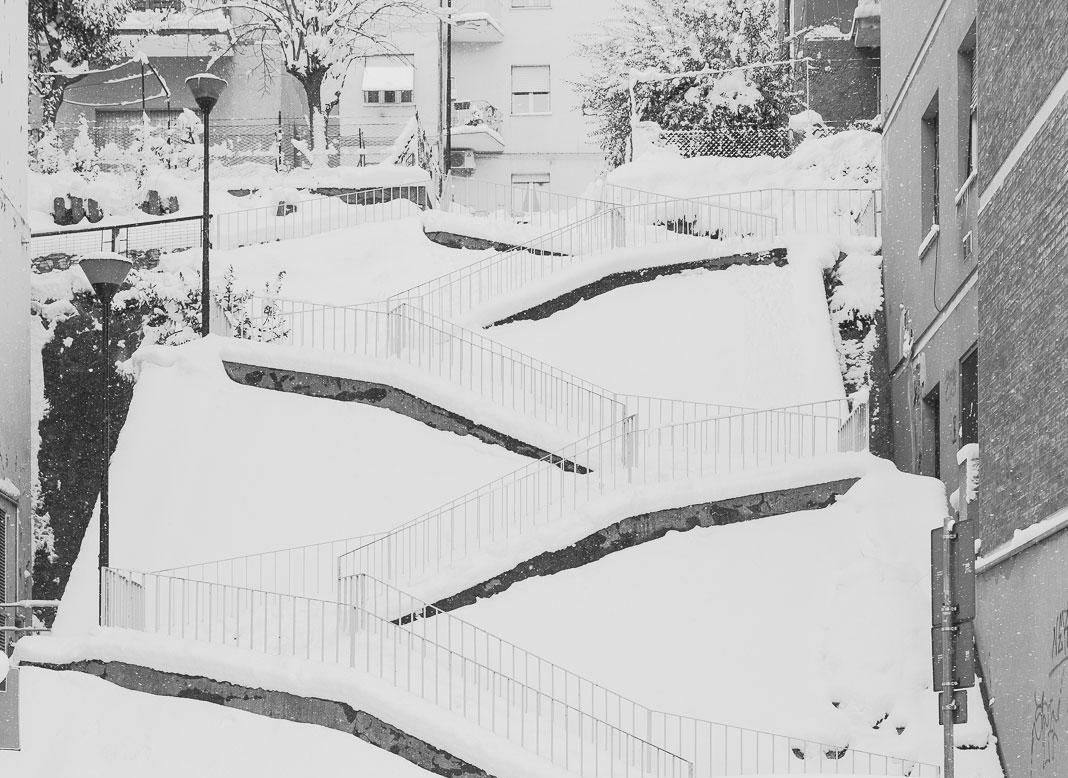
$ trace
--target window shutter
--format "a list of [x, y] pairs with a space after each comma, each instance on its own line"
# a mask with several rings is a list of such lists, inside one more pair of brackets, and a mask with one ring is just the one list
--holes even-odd
[[550, 92], [550, 66], [512, 66], [512, 93]]

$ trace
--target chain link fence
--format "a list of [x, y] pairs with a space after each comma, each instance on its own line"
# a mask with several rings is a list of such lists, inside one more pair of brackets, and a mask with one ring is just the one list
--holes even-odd
[[[735, 126], [711, 129], [673, 130], [661, 130], [659, 141], [660, 146], [675, 148], [683, 157], [711, 156], [737, 158], [747, 158], [761, 156], [788, 157], [806, 137], [805, 133], [792, 130], [787, 127]], [[810, 134], [815, 137], [822, 137], [853, 129], [872, 129], [871, 124], [865, 121], [845, 124], [820, 124], [813, 127]]]

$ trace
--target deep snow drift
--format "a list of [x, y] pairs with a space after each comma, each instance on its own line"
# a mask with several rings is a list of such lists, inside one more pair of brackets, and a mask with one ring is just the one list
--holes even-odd
[[[609, 184], [633, 189], [686, 198], [722, 193], [767, 189], [880, 188], [881, 133], [856, 130], [803, 141], [793, 153], [787, 158], [764, 157], [747, 158], [701, 157], [684, 158], [673, 148], [656, 149], [611, 172], [607, 178]], [[597, 184], [586, 195], [595, 197]]]
[[539, 321], [522, 321], [486, 330], [490, 337], [619, 392], [763, 408], [777, 407], [841, 398], [843, 389], [819, 266], [806, 260], [782, 268], [741, 266], [715, 271], [696, 270], [623, 287], [578, 304]]
[[210, 342], [201, 341], [172, 349], [156, 349], [143, 361], [130, 410], [111, 463], [112, 563], [118, 567], [151, 570], [371, 533], [389, 528], [530, 461], [496, 446], [433, 429], [404, 415], [366, 405], [306, 397], [239, 385], [227, 378]]
[[[831, 508], [669, 535], [659, 540], [619, 552], [587, 566], [521, 582], [502, 593], [458, 611], [455, 615], [654, 709], [931, 762], [941, 762], [941, 736], [931, 678], [929, 614], [929, 529], [940, 524], [945, 508], [944, 488], [935, 480], [901, 474], [882, 461]], [[959, 745], [985, 746], [991, 733], [977, 690], [969, 692], [969, 723], [956, 727]], [[958, 752], [963, 777], [1001, 776], [992, 749]]]
[[307, 771], [309, 755], [313, 755], [316, 768], [339, 773], [351, 772], [388, 778], [424, 778], [431, 774], [394, 754], [347, 734], [322, 727], [280, 721], [199, 701], [161, 697], [127, 690], [97, 678], [75, 672], [58, 672], [26, 667], [21, 672], [21, 752], [0, 751], [0, 773], [35, 778], [74, 775], [115, 778], [185, 778], [193, 774], [205, 778], [248, 775], [269, 776], [301, 775]]
[[343, 305], [380, 300], [405, 289], [472, 263], [491, 252], [448, 249], [425, 238], [419, 217], [413, 217], [337, 230], [312, 237], [269, 243], [213, 253], [212, 262], [215, 272], [232, 265], [236, 278], [243, 287], [262, 292], [265, 284], [274, 282], [280, 272], [286, 272], [281, 289], [282, 296], [328, 304]]

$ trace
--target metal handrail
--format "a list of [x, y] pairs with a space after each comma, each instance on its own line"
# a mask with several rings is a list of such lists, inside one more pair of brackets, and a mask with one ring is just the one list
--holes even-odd
[[511, 678], [456, 651], [450, 644], [422, 636], [413, 647], [413, 635], [358, 605], [270, 592], [241, 586], [202, 582], [162, 575], [105, 568], [101, 571], [102, 604], [101, 626], [130, 629], [274, 655], [343, 666], [378, 677], [397, 688], [416, 695], [579, 775], [605, 776], [602, 759], [612, 765], [624, 762], [625, 774], [661, 778], [692, 778], [692, 765], [680, 757], [534, 687]]

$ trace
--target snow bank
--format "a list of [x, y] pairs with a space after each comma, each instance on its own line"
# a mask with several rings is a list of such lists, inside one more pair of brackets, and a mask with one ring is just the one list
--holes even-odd
[[210, 341], [140, 352], [139, 374], [130, 409], [111, 462], [112, 561], [117, 567], [151, 570], [386, 530], [445, 501], [526, 464], [528, 459], [468, 437], [439, 432], [411, 418], [380, 408], [241, 386], [228, 379]]
[[625, 287], [582, 302], [540, 321], [521, 321], [487, 330], [491, 338], [619, 392], [759, 408], [770, 408], [841, 398], [843, 389], [819, 264], [793, 256], [786, 267], [738, 266], [716, 271], [695, 270]]
[[284, 271], [284, 296], [320, 303], [343, 305], [380, 300], [434, 277], [443, 275], [493, 253], [451, 249], [427, 240], [418, 217], [341, 229], [315, 236], [228, 250], [215, 250], [211, 256], [215, 270], [233, 266], [236, 277], [246, 288], [261, 289]]
[[161, 697], [127, 690], [97, 678], [76, 672], [63, 673], [28, 667], [21, 670], [21, 751], [0, 751], [0, 772], [32, 778], [50, 778], [63, 775], [106, 776], [113, 778], [185, 778], [189, 776], [259, 775], [264, 776], [301, 775], [307, 771], [308, 754], [314, 754], [317, 767], [340, 773], [354, 770], [385, 778], [427, 778], [431, 774], [398, 756], [339, 731], [272, 719], [199, 701]]
[[[945, 508], [944, 487], [935, 480], [900, 474], [886, 461], [872, 459], [862, 480], [830, 508], [675, 534], [609, 556], [591, 565], [521, 582], [502, 593], [456, 612], [457, 616], [655, 709], [935, 763], [941, 762], [941, 736], [931, 678], [929, 614], [929, 530], [940, 524]], [[956, 727], [960, 745], [985, 746], [992, 732], [977, 694], [970, 694], [969, 724]], [[1001, 776], [993, 748], [958, 754], [968, 778]]]
[[[264, 688], [349, 703], [354, 709], [366, 711], [491, 773], [519, 778], [562, 778], [570, 774], [445, 710], [399, 691], [384, 682], [348, 668], [322, 665], [120, 630], [98, 629], [89, 638], [26, 638], [18, 644], [16, 660], [59, 664], [85, 659], [128, 662], [170, 672], [205, 676], [255, 688]], [[309, 753], [314, 753], [317, 765], [321, 753], [294, 746], [294, 738], [319, 728], [258, 719], [253, 726], [260, 738], [247, 749], [234, 749], [232, 758], [242, 761], [255, 759], [249, 750], [269, 755], [285, 750], [300, 759], [304, 767], [287, 773], [269, 767], [262, 775], [290, 775], [306, 773]], [[322, 729], [322, 735], [307, 734], [307, 743], [324, 747], [326, 759], [344, 749], [354, 760], [377, 759], [368, 763], [368, 775], [392, 775], [377, 770], [405, 770], [401, 774], [414, 777], [414, 765], [398, 766], [384, 751], [372, 757], [354, 737]], [[192, 701], [190, 715], [206, 722], [202, 733], [230, 712]], [[184, 763], [173, 754], [155, 748], [155, 741], [136, 741], [127, 735], [115, 751], [133, 751], [130, 743], [139, 742], [156, 754], [164, 753], [178, 765]], [[264, 742], [266, 733], [294, 732], [293, 736], [276, 738], [285, 747], [277, 752]], [[123, 695], [123, 703], [149, 705], [150, 696], [129, 692]], [[211, 771], [207, 775], [254, 775], [243, 765], [230, 773]], [[79, 722], [88, 737], [100, 731], [83, 721]], [[112, 720], [95, 711], [88, 718], [104, 722]], [[234, 728], [216, 728], [223, 741]], [[165, 699], [155, 704], [175, 707], [180, 701]], [[187, 743], [178, 752], [200, 751], [200, 740], [192, 750]], [[136, 775], [160, 775], [154, 767]], [[65, 748], [52, 751], [79, 756]], [[179, 719], [178, 733], [188, 732]], [[345, 745], [324, 745], [329, 739]], [[238, 743], [248, 737], [235, 733]], [[134, 707], [131, 716], [146, 709]], [[207, 748], [219, 741], [207, 740]]]
[[[197, 216], [202, 213], [202, 179], [197, 171], [179, 171], [158, 166], [147, 169], [140, 186], [129, 172], [98, 172], [90, 178], [70, 170], [49, 174], [29, 172], [28, 220], [34, 232], [48, 232], [69, 229], [103, 228], [110, 225], [147, 222], [167, 218]], [[278, 173], [268, 165], [254, 171], [221, 168], [218, 175], [212, 175], [211, 212], [215, 214], [262, 208], [275, 208], [280, 201], [291, 202], [315, 199], [312, 189], [367, 189], [429, 185], [429, 173], [415, 166], [375, 166], [301, 169]], [[98, 201], [105, 217], [95, 224], [87, 221], [65, 227], [55, 224], [53, 217], [53, 200], [69, 195]], [[171, 197], [178, 198], [179, 210], [162, 217], [146, 213], [137, 206], [147, 198], [150, 190], [156, 190], [164, 203]], [[253, 191], [245, 196], [231, 195], [231, 191]]]
[[676, 197], [688, 198], [714, 194], [769, 189], [880, 188], [881, 134], [856, 129], [820, 138], [808, 138], [787, 158], [762, 157], [748, 158], [701, 157], [684, 158], [669, 148], [652, 152], [611, 172], [606, 179], [609, 184]]

